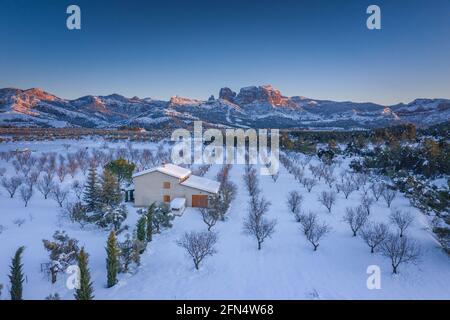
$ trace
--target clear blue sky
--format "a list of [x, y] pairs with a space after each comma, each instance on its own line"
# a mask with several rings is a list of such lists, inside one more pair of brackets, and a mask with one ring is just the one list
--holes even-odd
[[[89, 94], [104, 95], [112, 93], [134, 96], [168, 99], [172, 94], [205, 99], [225, 85], [237, 91], [241, 86], [271, 84], [287, 95], [301, 95], [318, 99], [368, 101], [391, 104], [420, 97], [450, 97], [450, 0], [392, 0], [388, 1], [342, 0], [285, 1], [281, 0], [203, 0], [122, 1], [90, 0], [1, 0], [0, 21], [0, 87], [39, 87], [65, 98], [73, 98]], [[371, 4], [380, 5], [382, 12], [382, 31], [369, 31], [366, 27], [366, 7]], [[66, 7], [71, 4], [79, 4], [82, 14], [82, 30], [70, 31], [66, 29]]]

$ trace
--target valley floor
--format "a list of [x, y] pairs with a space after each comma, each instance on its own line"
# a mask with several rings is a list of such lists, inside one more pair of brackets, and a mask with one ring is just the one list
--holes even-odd
[[[263, 243], [262, 251], [258, 251], [256, 241], [243, 233], [243, 222], [247, 212], [249, 196], [243, 181], [244, 166], [234, 165], [230, 172], [230, 180], [238, 186], [237, 196], [224, 222], [218, 222], [214, 228], [218, 233], [217, 254], [206, 259], [199, 270], [195, 270], [192, 262], [175, 242], [187, 231], [207, 229], [197, 209], [189, 208], [173, 222], [173, 227], [155, 236], [141, 258], [142, 264], [134, 274], [119, 274], [119, 284], [108, 290], [106, 286], [105, 248], [108, 232], [88, 225], [83, 229], [62, 217], [56, 203], [52, 200], [44, 200], [40, 193], [35, 193], [27, 209], [17, 196], [11, 200], [3, 189], [0, 195], [0, 223], [5, 229], [0, 235], [0, 283], [4, 284], [2, 299], [8, 298], [8, 276], [10, 260], [17, 248], [22, 245], [26, 247], [23, 257], [26, 280], [24, 284], [24, 299], [43, 299], [51, 293], [57, 292], [63, 299], [73, 299], [73, 291], [66, 288], [67, 275], [61, 274], [56, 284], [52, 285], [47, 277], [40, 270], [41, 263], [48, 262], [48, 255], [42, 244], [42, 239], [50, 239], [55, 230], [66, 230], [69, 235], [79, 240], [90, 255], [90, 267], [96, 299], [450, 299], [450, 259], [439, 247], [429, 230], [429, 223], [426, 217], [410, 205], [406, 198], [398, 195], [392, 206], [411, 211], [415, 216], [415, 221], [408, 231], [409, 235], [420, 243], [423, 254], [418, 265], [401, 265], [399, 275], [392, 275], [389, 260], [378, 254], [372, 254], [366, 244], [358, 237], [352, 237], [350, 229], [343, 219], [346, 207], [359, 205], [360, 192], [353, 192], [347, 201], [341, 192], [331, 214], [317, 201], [318, 193], [329, 188], [321, 181], [309, 194], [282, 166], [276, 183], [268, 176], [260, 176], [262, 194], [272, 203], [267, 217], [277, 220], [276, 230], [272, 238]], [[332, 231], [322, 242], [315, 253], [285, 204], [287, 196], [291, 190], [298, 190], [304, 197], [303, 210], [317, 212], [320, 218], [332, 227]], [[0, 152], [13, 148], [28, 147], [39, 152], [46, 150], [65, 152], [61, 142], [26, 144], [0, 144]], [[369, 276], [366, 272], [369, 265], [378, 265], [381, 269], [381, 290], [368, 290], [366, 283]], [[390, 211], [381, 198], [374, 205], [370, 220], [387, 222]], [[137, 219], [136, 209], [129, 205], [129, 216], [125, 222], [133, 229]], [[206, 176], [214, 179], [221, 166], [212, 166]], [[20, 227], [12, 222], [18, 218], [26, 220]], [[342, 163], [343, 168], [348, 165], [349, 158]], [[1, 161], [0, 168], [9, 165]]]

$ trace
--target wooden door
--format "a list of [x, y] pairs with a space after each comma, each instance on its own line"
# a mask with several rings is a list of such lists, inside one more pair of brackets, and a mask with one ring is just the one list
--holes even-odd
[[208, 196], [206, 195], [192, 195], [192, 207], [199, 207], [204, 208], [208, 207]]

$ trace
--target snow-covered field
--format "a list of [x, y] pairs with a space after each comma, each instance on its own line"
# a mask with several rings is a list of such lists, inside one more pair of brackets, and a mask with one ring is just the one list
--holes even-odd
[[[218, 233], [217, 253], [205, 260], [198, 271], [176, 242], [188, 230], [207, 230], [197, 209], [188, 208], [182, 216], [175, 219], [173, 227], [154, 237], [141, 257], [141, 265], [135, 274], [120, 274], [118, 284], [112, 288], [106, 289], [105, 247], [108, 231], [92, 226], [87, 226], [83, 229], [62, 216], [57, 203], [51, 199], [46, 200], [36, 191], [26, 209], [18, 194], [11, 200], [5, 190], [0, 187], [0, 224], [5, 229], [0, 234], [0, 283], [4, 284], [2, 299], [8, 298], [8, 277], [10, 260], [17, 248], [22, 245], [26, 247], [23, 258], [25, 276], [24, 299], [43, 299], [51, 293], [57, 293], [64, 299], [73, 299], [73, 291], [66, 288], [66, 281], [69, 275], [61, 274], [56, 284], [52, 285], [49, 279], [40, 269], [41, 263], [48, 263], [48, 252], [43, 248], [42, 239], [50, 239], [56, 230], [65, 230], [71, 237], [76, 238], [89, 254], [89, 263], [96, 299], [450, 299], [450, 259], [439, 247], [429, 230], [429, 223], [424, 215], [410, 205], [407, 199], [399, 195], [391, 205], [412, 212], [416, 218], [408, 231], [409, 237], [418, 241], [423, 252], [418, 265], [401, 265], [397, 275], [392, 275], [389, 260], [379, 254], [371, 254], [368, 246], [358, 237], [353, 237], [350, 228], [343, 220], [345, 208], [359, 206], [360, 192], [353, 192], [347, 201], [341, 192], [337, 196], [337, 203], [330, 214], [317, 200], [318, 193], [329, 188], [322, 180], [309, 194], [282, 166], [276, 183], [268, 176], [259, 176], [263, 196], [272, 203], [267, 216], [277, 220], [274, 236], [264, 242], [262, 250], [258, 251], [256, 241], [243, 233], [243, 221], [247, 214], [249, 196], [243, 180], [244, 166], [233, 165], [229, 179], [237, 185], [238, 191], [224, 222], [218, 222], [214, 228]], [[286, 199], [289, 191], [298, 190], [304, 197], [303, 210], [315, 212], [333, 228], [331, 232], [322, 242], [315, 253], [286, 205]], [[67, 141], [29, 143], [25, 142], [0, 144], [0, 151], [28, 148], [34, 152], [67, 152], [63, 146]], [[369, 276], [366, 272], [369, 265], [378, 265], [381, 269], [381, 289], [369, 290], [365, 282]], [[388, 222], [389, 209], [381, 198], [374, 204], [370, 220]], [[72, 141], [69, 152], [81, 147], [101, 147], [98, 141]], [[135, 226], [137, 218], [136, 209], [129, 205], [129, 216], [125, 222], [131, 229]], [[0, 166], [7, 169], [6, 175], [15, 173], [11, 163], [1, 160]], [[205, 176], [214, 179], [221, 166], [212, 166]], [[26, 220], [20, 227], [14, 222], [18, 219]], [[351, 159], [345, 159], [341, 167], [345, 168]], [[69, 185], [72, 179], [68, 175], [64, 183]], [[75, 178], [84, 179], [80, 171]], [[148, 148], [156, 148], [156, 145], [144, 145]], [[137, 143], [136, 147], [145, 146]]]

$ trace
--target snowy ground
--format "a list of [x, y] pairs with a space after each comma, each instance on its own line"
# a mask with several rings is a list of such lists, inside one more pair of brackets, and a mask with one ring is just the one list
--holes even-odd
[[[359, 237], [353, 238], [348, 226], [342, 219], [346, 207], [359, 205], [360, 194], [354, 191], [347, 201], [342, 194], [338, 194], [338, 201], [331, 214], [317, 201], [318, 193], [329, 188], [322, 181], [309, 194], [282, 166], [278, 181], [274, 183], [271, 177], [259, 176], [263, 194], [272, 204], [267, 216], [277, 219], [276, 233], [263, 244], [262, 250], [258, 252], [255, 240], [243, 234], [242, 225], [247, 212], [248, 195], [242, 179], [245, 167], [234, 165], [230, 173], [230, 178], [238, 187], [237, 197], [233, 203], [225, 222], [220, 222], [214, 227], [218, 234], [217, 254], [205, 260], [199, 271], [195, 270], [191, 261], [175, 243], [185, 231], [206, 229], [197, 210], [191, 208], [186, 210], [183, 216], [175, 219], [173, 227], [156, 236], [142, 256], [142, 265], [135, 274], [120, 274], [118, 285], [106, 290], [105, 245], [108, 231], [88, 226], [83, 230], [60, 215], [60, 211], [55, 201], [43, 199], [42, 195], [36, 191], [27, 209], [17, 195], [11, 200], [4, 189], [0, 192], [0, 225], [4, 225], [4, 230], [0, 235], [0, 283], [4, 284], [2, 299], [8, 298], [8, 277], [10, 260], [17, 248], [22, 245], [26, 247], [23, 258], [26, 281], [24, 288], [24, 299], [42, 299], [51, 293], [58, 292], [63, 299], [73, 299], [73, 291], [66, 288], [67, 275], [62, 274], [54, 286], [40, 270], [40, 264], [48, 261], [48, 255], [42, 244], [42, 239], [51, 239], [55, 230], [66, 230], [69, 235], [79, 240], [90, 255], [90, 269], [97, 299], [450, 299], [450, 259], [439, 248], [428, 229], [428, 220], [403, 197], [397, 197], [392, 205], [415, 213], [416, 220], [407, 233], [421, 244], [423, 255], [418, 265], [400, 266], [400, 273], [393, 277], [388, 259], [378, 254], [371, 254], [370, 250]], [[297, 189], [304, 197], [304, 210], [317, 212], [322, 220], [327, 221], [332, 227], [332, 233], [322, 241], [318, 251], [314, 252], [302, 233], [299, 225], [288, 211], [286, 205], [287, 193]], [[37, 152], [45, 151], [66, 152], [61, 141], [49, 142], [1, 144], [0, 151], [27, 147]], [[366, 270], [369, 265], [379, 265], [382, 271], [381, 290], [369, 290], [366, 285], [367, 275]], [[381, 198], [374, 206], [370, 219], [387, 222], [389, 211]], [[127, 223], [133, 228], [137, 219], [136, 210], [130, 206]], [[95, 141], [74, 142], [71, 148], [98, 145]], [[213, 165], [205, 177], [214, 178], [220, 167]], [[9, 173], [13, 171], [10, 164], [0, 160], [0, 167], [6, 167]], [[25, 223], [19, 227], [12, 222], [17, 218], [25, 219]], [[66, 182], [70, 183], [70, 175]]]

